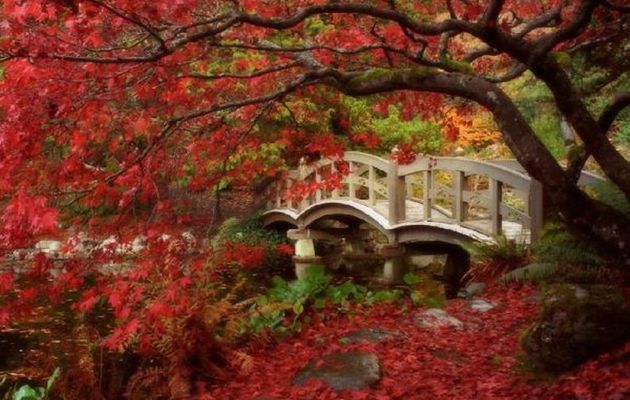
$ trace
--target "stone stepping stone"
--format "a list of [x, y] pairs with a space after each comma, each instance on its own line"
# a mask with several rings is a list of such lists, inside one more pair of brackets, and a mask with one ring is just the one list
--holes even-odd
[[469, 298], [480, 295], [486, 287], [486, 284], [481, 282], [471, 282], [464, 288], [459, 290], [457, 297], [462, 298]]
[[486, 312], [496, 307], [496, 304], [490, 302], [483, 299], [472, 299], [469, 304], [469, 307], [474, 310], [481, 312]]
[[350, 332], [342, 337], [339, 341], [343, 344], [357, 343], [358, 342], [365, 341], [373, 343], [378, 343], [392, 339], [400, 336], [400, 332], [386, 329], [382, 328], [364, 328], [354, 331]]
[[381, 368], [379, 360], [375, 354], [371, 353], [356, 351], [333, 353], [311, 361], [302, 369], [296, 375], [293, 381], [293, 385], [302, 386], [310, 379], [320, 380], [324, 382], [334, 390], [357, 390], [369, 387], [377, 383], [381, 377]]
[[415, 324], [420, 327], [432, 329], [432, 328], [451, 327], [458, 329], [462, 329], [464, 325], [462, 321], [452, 316], [442, 309], [432, 308], [415, 315]]

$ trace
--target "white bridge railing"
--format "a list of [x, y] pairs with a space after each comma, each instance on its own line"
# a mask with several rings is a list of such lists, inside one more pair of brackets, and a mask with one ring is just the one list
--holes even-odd
[[391, 226], [429, 221], [457, 224], [490, 236], [511, 232], [511, 236], [519, 235], [533, 241], [538, 237], [543, 223], [543, 196], [541, 184], [523, 173], [504, 166], [465, 158], [431, 157], [420, 158], [408, 165], [400, 165], [373, 155], [351, 151], [346, 152], [342, 160], [321, 160], [310, 165], [303, 165], [296, 170], [290, 171], [285, 181], [276, 185], [276, 198], [270, 205], [270, 209], [289, 209], [298, 213], [313, 205], [330, 200], [344, 200], [367, 205], [385, 217]]

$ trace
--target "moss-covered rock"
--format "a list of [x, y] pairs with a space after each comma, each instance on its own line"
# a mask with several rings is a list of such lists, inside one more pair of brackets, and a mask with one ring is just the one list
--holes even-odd
[[555, 284], [547, 287], [544, 291], [540, 314], [534, 322], [522, 336], [521, 341], [528, 363], [536, 369], [552, 372], [558, 372], [570, 369], [630, 338], [630, 312], [621, 289], [606, 285], [581, 286], [565, 284]]

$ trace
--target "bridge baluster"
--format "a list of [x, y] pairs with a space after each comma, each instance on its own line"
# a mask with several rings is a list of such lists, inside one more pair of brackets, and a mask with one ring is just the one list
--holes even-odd
[[[332, 190], [331, 194], [331, 198], [333, 198], [334, 199], [339, 197], [339, 192], [338, 188], [336, 188]], [[337, 171], [337, 169], [334, 162], [332, 163], [331, 164], [331, 174], [335, 174]]]
[[[309, 176], [309, 172], [307, 169], [306, 165], [301, 165], [299, 169], [298, 170], [298, 181], [302, 184], [306, 184], [306, 182]], [[300, 211], [305, 209], [309, 206], [309, 202], [310, 194], [309, 194], [307, 195], [306, 195], [299, 201], [298, 208]]]
[[405, 177], [398, 177], [398, 164], [391, 162], [387, 171], [388, 193], [388, 202], [389, 208], [388, 217], [389, 223], [393, 225], [403, 221], [406, 216], [406, 188]]
[[318, 202], [322, 200], [322, 192], [320, 187], [321, 181], [321, 176], [319, 172], [319, 169], [315, 169], [314, 176], [315, 174], [315, 180], [317, 184], [317, 189], [315, 193], [315, 202]]
[[[350, 169], [350, 175], [342, 177], [343, 189], [337, 187], [331, 191], [318, 187], [327, 174], [339, 174], [339, 160], [324, 160], [314, 168], [301, 165], [276, 182], [275, 202], [272, 195], [269, 206], [288, 209], [271, 218], [278, 220], [294, 218], [299, 222], [305, 209], [324, 200], [338, 200], [344, 192], [344, 204], [332, 204], [331, 207], [354, 207], [356, 212], [363, 212], [368, 218], [376, 218], [384, 229], [395, 231], [401, 222], [414, 223], [421, 227], [423, 221], [459, 225], [460, 231], [469, 230], [484, 235], [496, 235], [505, 234], [509, 237], [529, 234], [529, 240], [534, 241], [538, 238], [543, 222], [543, 197], [541, 184], [516, 169], [481, 161], [444, 157], [422, 158], [409, 165], [400, 165], [372, 155], [348, 152], [345, 159]], [[314, 179], [318, 186], [314, 193], [299, 201], [291, 196], [293, 184], [298, 181], [305, 183]], [[414, 174], [422, 174], [424, 186], [422, 200], [413, 197]], [[452, 174], [453, 187], [444, 187], [440, 174]], [[477, 188], [470, 187], [473, 175], [481, 178]], [[367, 193], [359, 192], [357, 186], [367, 186]], [[385, 182], [380, 181], [385, 172]], [[365, 211], [367, 205], [372, 211]], [[296, 217], [286, 217], [294, 213]], [[406, 188], [409, 180], [410, 189]]]
[[464, 200], [463, 196], [465, 187], [464, 188], [466, 179], [464, 171], [453, 171], [453, 196], [454, 194], [453, 213], [454, 219], [459, 222], [463, 222], [466, 217], [466, 212]]
[[374, 206], [376, 203], [375, 185], [376, 181], [376, 174], [375, 169], [374, 167], [370, 165], [368, 175], [369, 173], [368, 180], [368, 191], [369, 201], [370, 205]]
[[500, 235], [502, 232], [502, 217], [501, 213], [502, 193], [502, 182], [492, 178], [491, 177], [489, 181], [490, 199], [490, 207], [489, 211], [491, 215], [491, 231], [492, 235]]
[[432, 178], [433, 172], [430, 170], [425, 170], [423, 173], [424, 187], [423, 192], [424, 220], [430, 220], [432, 216]]
[[282, 204], [282, 198], [281, 181], [277, 181], [275, 185], [276, 199], [275, 198], [276, 208], [281, 208]]
[[355, 166], [353, 162], [349, 160], [348, 165], [348, 171], [349, 171], [347, 179], [348, 181], [348, 196], [351, 200], [355, 198], [355, 189], [354, 180], [355, 178], [354, 173], [355, 171], [354, 166]]

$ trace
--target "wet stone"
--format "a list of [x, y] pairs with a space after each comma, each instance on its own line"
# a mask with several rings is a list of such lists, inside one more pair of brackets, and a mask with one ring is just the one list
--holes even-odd
[[339, 352], [324, 356], [320, 359], [312, 360], [301, 370], [297, 373], [292, 383], [297, 386], [303, 386], [310, 379], [318, 380], [322, 381], [335, 390], [356, 390], [366, 388], [375, 384], [381, 379], [381, 368], [379, 360], [375, 354], [371, 353], [355, 351], [349, 352]]
[[464, 298], [469, 298], [480, 295], [486, 287], [486, 284], [482, 282], [471, 282], [464, 288], [459, 290], [457, 297]]
[[343, 344], [357, 343], [358, 342], [365, 341], [373, 343], [377, 343], [392, 339], [398, 336], [400, 336], [400, 332], [386, 329], [382, 328], [363, 328], [349, 333], [343, 336], [339, 341]]
[[463, 322], [447, 313], [447, 312], [441, 309], [431, 308], [416, 315], [415, 320], [415, 324], [421, 327], [426, 328], [430, 328], [453, 327], [457, 329], [463, 328]]
[[496, 304], [490, 302], [483, 299], [474, 299], [470, 301], [469, 306], [472, 309], [481, 312], [486, 312], [496, 307]]

